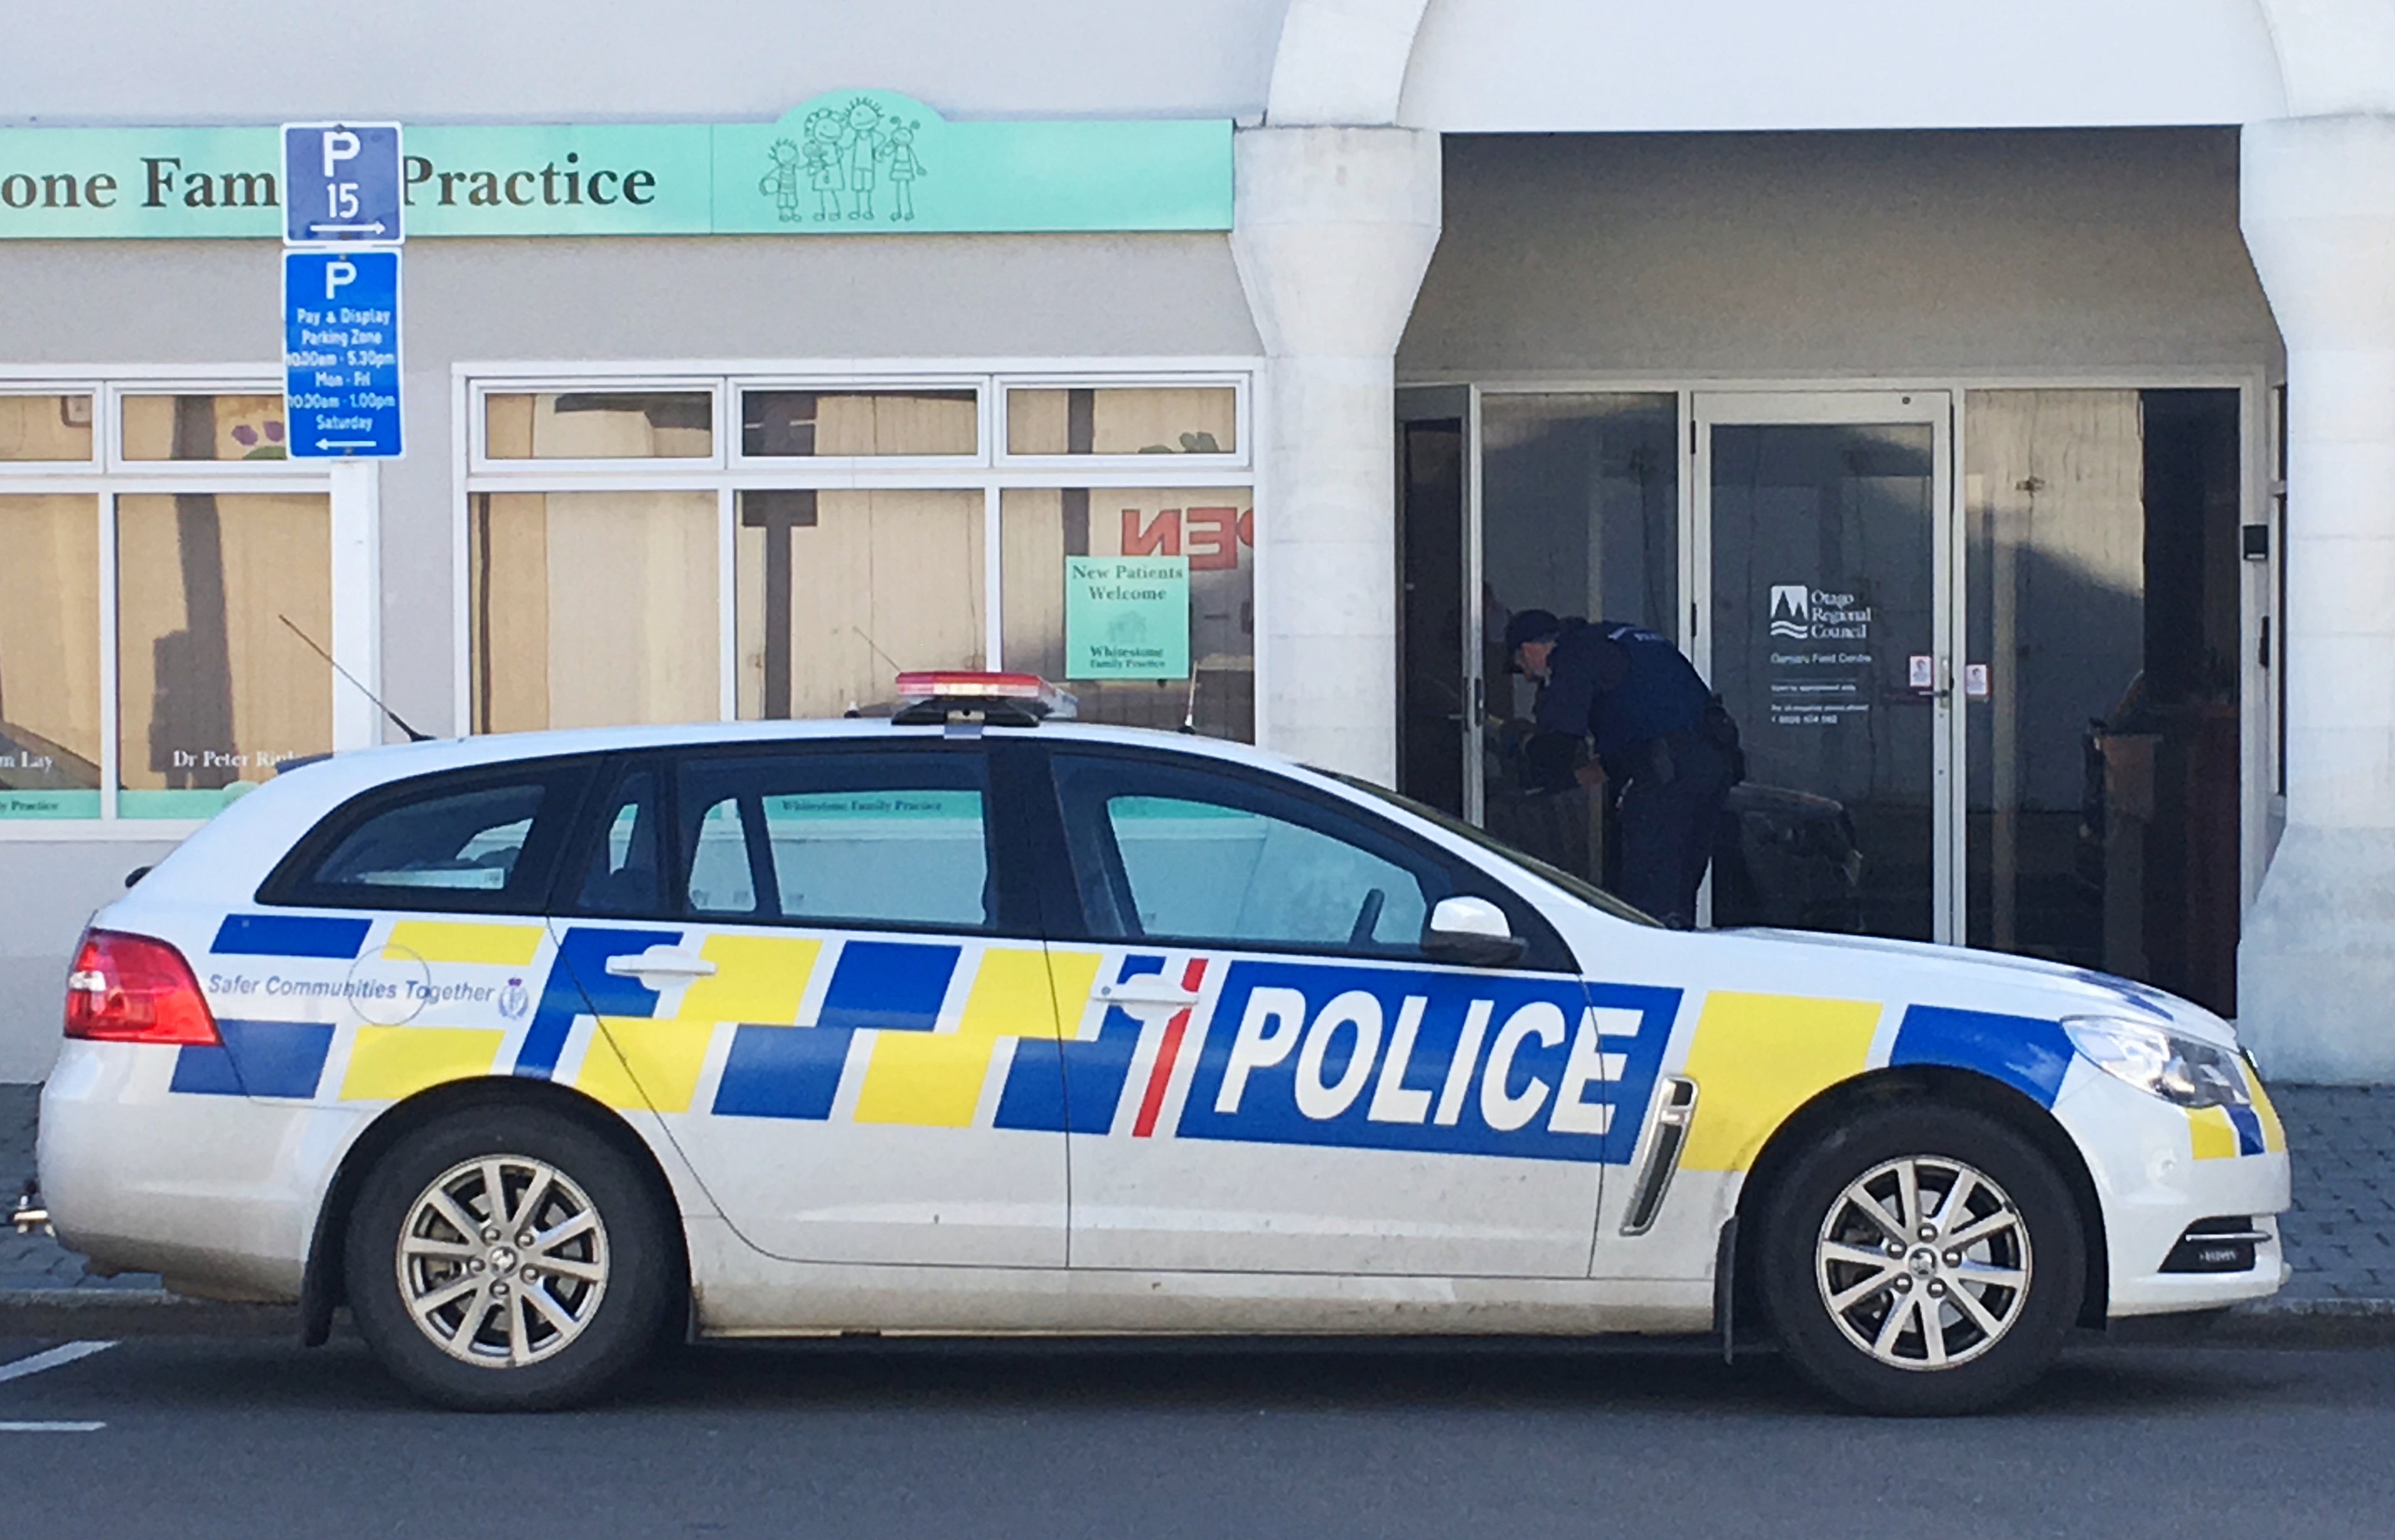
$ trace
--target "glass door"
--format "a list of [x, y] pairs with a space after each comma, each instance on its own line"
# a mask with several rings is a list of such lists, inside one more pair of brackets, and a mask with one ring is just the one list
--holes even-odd
[[1944, 391], [1697, 394], [1692, 401], [1693, 510], [1685, 565], [1695, 585], [1683, 643], [1740, 725], [1749, 779], [1734, 792], [1718, 842], [1709, 891], [1713, 925], [1768, 925], [1938, 941], [1960, 940], [1958, 806], [1951, 792], [1959, 723], [1954, 710], [1952, 401]]

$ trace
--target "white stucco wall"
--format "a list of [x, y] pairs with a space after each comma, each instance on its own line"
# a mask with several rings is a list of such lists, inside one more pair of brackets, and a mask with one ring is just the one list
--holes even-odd
[[2237, 124], [2286, 112], [2270, 29], [2256, 0], [1850, 0], [1800, 5], [1780, 0], [1430, 0], [1415, 41], [1396, 120], [1410, 126], [1484, 131], [1804, 129]]
[[948, 116], [1052, 118], [1250, 117], [1262, 113], [1286, 0], [1176, 0], [1169, 7], [1108, 0], [1037, 0], [999, 5], [952, 0], [681, 0], [654, 7], [615, 0], [411, 0], [407, 5], [343, 8], [293, 0], [250, 0], [237, 7], [146, 0], [7, 7], [0, 56], [0, 125], [268, 123], [338, 114], [420, 122], [584, 122], [770, 119], [818, 92], [867, 86], [906, 91]]

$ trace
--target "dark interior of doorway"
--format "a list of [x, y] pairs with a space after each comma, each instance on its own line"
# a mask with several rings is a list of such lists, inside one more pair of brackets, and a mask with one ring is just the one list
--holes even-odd
[[1969, 717], [1966, 934], [1969, 942], [2139, 979], [2233, 1016], [2240, 912], [2242, 593], [2240, 401], [2235, 389], [1979, 391], [1969, 398], [1966, 501], [1969, 655], [1991, 665], [1991, 688], [1965, 703]]
[[1459, 417], [1403, 423], [1400, 427], [1399, 516], [1402, 560], [1399, 597], [1399, 786], [1407, 795], [1460, 817], [1464, 814], [1463, 758], [1470, 711], [1464, 670], [1465, 622], [1463, 424]]

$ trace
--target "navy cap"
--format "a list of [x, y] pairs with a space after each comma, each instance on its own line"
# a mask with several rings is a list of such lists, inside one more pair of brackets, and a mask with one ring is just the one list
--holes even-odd
[[1508, 619], [1504, 633], [1504, 645], [1509, 660], [1524, 645], [1551, 639], [1560, 635], [1562, 624], [1555, 614], [1545, 610], [1531, 609], [1515, 612]]

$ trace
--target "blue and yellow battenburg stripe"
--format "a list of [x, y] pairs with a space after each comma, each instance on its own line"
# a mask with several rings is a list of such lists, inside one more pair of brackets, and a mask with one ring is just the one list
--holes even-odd
[[[255, 994], [245, 965], [297, 964], [277, 1002], [320, 1020], [269, 1019], [218, 1008], [222, 1046], [179, 1048], [171, 1088], [186, 1093], [388, 1102], [456, 1079], [504, 1073], [569, 1081], [609, 1106], [727, 1117], [1219, 1139], [1619, 1163], [1629, 1160], [1682, 1007], [1682, 991], [1539, 976], [994, 942], [842, 938], [635, 926], [570, 926], [554, 944], [542, 924], [235, 914], [220, 924], [206, 962]], [[1684, 1061], [1701, 1096], [1682, 1164], [1690, 1170], [1743, 1171], [1776, 1127], [1820, 1090], [1880, 1065], [1938, 1064], [1983, 1073], [2051, 1109], [2074, 1056], [2056, 1020], [1921, 1005], [1904, 1007], [1878, 1060], [1886, 1006], [1876, 1001], [1715, 991], [1701, 998]], [[2284, 1151], [2283, 1128], [2258, 1084], [2252, 1109], [2207, 1109], [2190, 1114], [2191, 1153], [2203, 1160]], [[455, 970], [396, 1025], [377, 1024], [358, 965], [376, 961]], [[715, 971], [666, 993], [607, 969], [611, 959], [694, 942]], [[1106, 983], [1176, 982], [1195, 1005], [1133, 1012], [1097, 997]], [[595, 1022], [569, 1064], [577, 1022]], [[349, 963], [346, 981], [307, 969]]]

